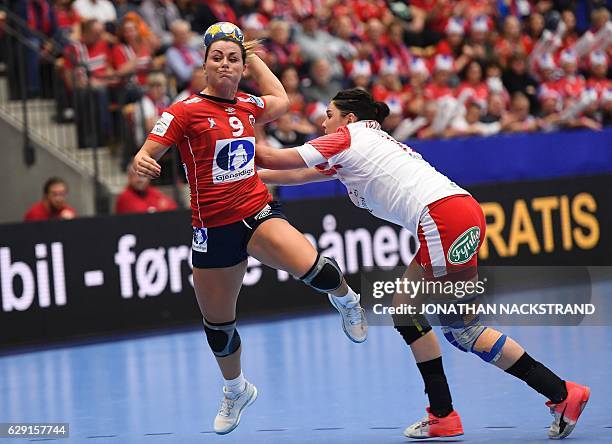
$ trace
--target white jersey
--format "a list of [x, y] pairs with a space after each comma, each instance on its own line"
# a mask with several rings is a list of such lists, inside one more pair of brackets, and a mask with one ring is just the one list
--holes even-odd
[[351, 201], [357, 206], [367, 210], [377, 217], [399, 225], [416, 234], [420, 217], [426, 206], [448, 196], [470, 194], [437, 171], [416, 152], [406, 145], [399, 142], [382, 130], [378, 122], [369, 120], [356, 122], [340, 128], [336, 133], [323, 136], [311, 141], [297, 149], [307, 165], [323, 170], [331, 170], [346, 187]]

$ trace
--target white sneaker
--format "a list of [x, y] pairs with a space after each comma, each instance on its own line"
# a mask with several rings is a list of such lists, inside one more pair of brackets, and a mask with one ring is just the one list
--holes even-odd
[[464, 433], [460, 417], [455, 410], [445, 417], [439, 418], [430, 413], [429, 406], [427, 409], [427, 414], [422, 420], [415, 423], [408, 427], [404, 431], [404, 436], [414, 439], [440, 438], [455, 437], [460, 436]]
[[345, 306], [340, 303], [333, 295], [328, 294], [328, 297], [331, 303], [338, 311], [341, 315], [342, 319], [342, 326], [345, 333], [350, 340], [356, 343], [361, 343], [365, 341], [367, 337], [367, 331], [368, 327], [364, 310], [359, 303], [360, 299], [359, 295], [357, 301], [349, 303]]
[[253, 403], [256, 399], [258, 394], [257, 389], [254, 385], [246, 381], [246, 389], [241, 393], [237, 394], [223, 387], [224, 397], [220, 408], [214, 420], [214, 431], [218, 434], [226, 434], [231, 432], [239, 425], [242, 413], [245, 408]]

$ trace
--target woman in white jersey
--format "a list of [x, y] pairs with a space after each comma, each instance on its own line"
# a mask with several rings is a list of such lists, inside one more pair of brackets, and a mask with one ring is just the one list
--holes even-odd
[[[428, 279], [441, 280], [471, 280], [477, 278], [477, 253], [483, 240], [486, 227], [484, 215], [477, 201], [465, 190], [459, 187], [427, 163], [418, 153], [381, 130], [381, 124], [389, 113], [388, 105], [373, 100], [369, 93], [360, 89], [341, 90], [328, 106], [326, 119], [323, 124], [326, 135], [295, 148], [279, 150], [257, 144], [256, 163], [267, 170], [259, 171], [260, 179], [269, 184], [297, 184], [338, 178], [346, 187], [353, 203], [380, 218], [397, 224], [417, 234], [421, 246], [404, 276], [412, 280]], [[523, 381], [547, 398], [554, 419], [548, 436], [557, 440], [570, 434], [590, 396], [589, 388], [561, 379], [541, 363], [535, 360], [516, 342], [499, 331], [481, 324], [477, 318], [443, 325], [442, 330], [446, 339], [462, 351], [473, 353]], [[453, 408], [448, 384], [444, 373], [439, 345], [435, 334], [424, 318], [404, 318], [394, 317], [395, 326], [411, 349], [423, 378], [430, 404], [424, 419], [408, 427], [403, 433], [410, 438], [450, 437], [464, 434], [460, 418]], [[460, 242], [463, 248], [455, 248]]]

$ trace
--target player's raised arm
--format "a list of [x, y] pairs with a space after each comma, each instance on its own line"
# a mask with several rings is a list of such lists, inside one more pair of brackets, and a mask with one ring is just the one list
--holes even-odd
[[298, 168], [300, 169], [284, 170], [259, 170], [257, 173], [263, 182], [270, 185], [296, 185], [333, 180], [335, 177], [333, 172], [319, 170], [315, 168]]
[[289, 99], [280, 80], [276, 77], [263, 61], [253, 52], [247, 48], [248, 53], [247, 60], [248, 68], [260, 87], [263, 98], [266, 104], [264, 112], [258, 118], [258, 123], [266, 123], [275, 120], [287, 111], [289, 107]]

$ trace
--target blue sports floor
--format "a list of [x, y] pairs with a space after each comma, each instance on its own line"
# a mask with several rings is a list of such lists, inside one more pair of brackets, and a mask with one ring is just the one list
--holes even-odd
[[[409, 351], [392, 327], [371, 327], [368, 342], [354, 345], [342, 333], [338, 318], [330, 306], [330, 314], [239, 326], [244, 345], [243, 360], [246, 377], [257, 385], [260, 394], [258, 400], [246, 410], [240, 426], [228, 436], [217, 436], [212, 433], [212, 421], [220, 402], [222, 380], [202, 332], [192, 331], [0, 357], [0, 422], [69, 422], [71, 437], [49, 442], [103, 443], [400, 443], [409, 441], [402, 436], [403, 428], [423, 416], [426, 399], [418, 372]], [[443, 341], [444, 361], [456, 408], [461, 415], [466, 433], [460, 441], [472, 443], [549, 443], [546, 432], [551, 419], [542, 397], [517, 380], [473, 356], [454, 349]], [[513, 327], [503, 329], [527, 348], [531, 355], [544, 362], [562, 377], [592, 386], [591, 400], [570, 440], [574, 442], [612, 442], [612, 386], [609, 381], [612, 352], [612, 327]], [[25, 442], [20, 439], [0, 440], [8, 443]]]

